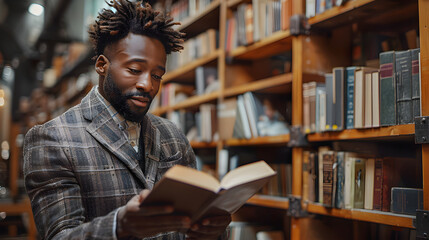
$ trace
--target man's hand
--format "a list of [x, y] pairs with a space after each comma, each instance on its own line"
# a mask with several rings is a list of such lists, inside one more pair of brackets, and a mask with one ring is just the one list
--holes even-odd
[[152, 236], [163, 232], [176, 231], [182, 231], [190, 227], [190, 218], [186, 216], [173, 215], [174, 209], [172, 206], [165, 205], [159, 206], [140, 206], [141, 203], [151, 191], [147, 190], [143, 190], [140, 194], [134, 197], [123, 207], [119, 211], [117, 217], [117, 230], [116, 230], [118, 238], [133, 236], [135, 237], [142, 238]]
[[229, 215], [221, 215], [223, 216], [219, 216], [206, 218], [197, 223], [193, 225], [187, 233], [187, 239], [190, 240], [196, 239], [200, 240], [213, 240], [218, 239], [218, 237], [222, 235], [227, 227], [231, 221], [231, 216]]

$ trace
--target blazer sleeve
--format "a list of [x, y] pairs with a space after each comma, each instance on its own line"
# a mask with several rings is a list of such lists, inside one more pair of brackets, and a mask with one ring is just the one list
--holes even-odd
[[79, 185], [74, 174], [68, 146], [62, 142], [59, 132], [62, 131], [52, 127], [48, 128], [45, 126], [36, 126], [27, 133], [24, 144], [24, 173], [26, 189], [31, 201], [34, 218], [39, 233], [42, 239], [114, 239], [113, 227], [115, 223], [115, 214], [117, 209], [104, 216], [93, 219], [91, 222], [85, 222], [84, 211]]

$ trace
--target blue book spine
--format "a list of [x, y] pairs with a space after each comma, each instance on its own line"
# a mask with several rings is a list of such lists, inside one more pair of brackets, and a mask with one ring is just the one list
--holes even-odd
[[346, 129], [350, 129], [354, 128], [354, 81], [355, 77], [354, 74], [357, 67], [347, 67], [346, 70], [346, 78], [347, 76], [346, 85]]
[[335, 200], [335, 207], [338, 208], [343, 208], [345, 207], [344, 198], [344, 189], [345, 177], [344, 162], [344, 158], [345, 152], [337, 152], [337, 160], [336, 158], [337, 164], [337, 188]]

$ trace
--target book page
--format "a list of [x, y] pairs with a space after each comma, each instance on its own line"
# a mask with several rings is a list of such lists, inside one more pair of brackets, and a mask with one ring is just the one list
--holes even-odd
[[164, 177], [172, 179], [202, 188], [215, 192], [219, 190], [220, 186], [219, 181], [214, 177], [206, 173], [190, 168], [179, 165], [176, 165], [165, 173]]
[[221, 182], [221, 187], [224, 189], [228, 189], [238, 185], [257, 180], [266, 177], [271, 176], [276, 174], [269, 165], [263, 161], [259, 161], [254, 163], [248, 164], [237, 168], [231, 171], [225, 175]]

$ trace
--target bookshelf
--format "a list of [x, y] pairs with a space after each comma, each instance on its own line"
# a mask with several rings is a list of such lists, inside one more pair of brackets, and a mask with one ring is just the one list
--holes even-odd
[[[354, 26], [363, 31], [386, 31], [397, 26], [400, 32], [407, 24], [419, 27], [421, 58], [421, 89], [429, 89], [429, 30], [424, 27], [429, 25], [429, 2], [421, 0], [403, 1], [352, 0], [318, 14], [308, 19], [310, 30], [309, 35], [292, 36], [289, 29], [277, 31], [257, 41], [239, 46], [226, 52], [228, 21], [241, 4], [252, 2], [245, 0], [215, 0], [204, 10], [184, 20], [179, 28], [186, 33], [188, 37], [194, 37], [211, 27], [219, 30], [219, 48], [210, 54], [194, 60], [174, 70], [169, 70], [163, 78], [163, 83], [195, 84], [196, 72], [197, 67], [213, 66], [217, 68], [219, 81], [219, 90], [204, 95], [194, 95], [175, 105], [161, 106], [153, 110], [153, 114], [163, 116], [178, 110], [197, 112], [200, 106], [207, 103], [218, 105], [247, 92], [253, 92], [268, 95], [281, 95], [283, 100], [291, 103], [291, 114], [289, 123], [293, 126], [303, 126], [303, 84], [313, 81], [324, 82], [324, 73], [331, 72], [333, 67], [341, 67], [353, 66], [351, 50], [353, 46]], [[414, 124], [405, 124], [392, 126], [311, 133], [306, 136], [310, 147], [337, 142], [368, 143], [379, 141], [412, 144], [414, 140], [415, 128]], [[413, 216], [373, 210], [355, 209], [340, 209], [327, 207], [322, 204], [302, 201], [302, 209], [314, 217], [334, 217], [347, 227], [352, 223], [355, 229], [356, 222], [390, 226], [400, 228], [415, 229]], [[254, 217], [261, 212], [253, 209], [268, 208], [282, 216], [283, 220], [284, 232], [289, 235], [287, 239], [300, 240], [309, 235], [304, 232], [316, 231], [325, 240], [323, 230], [310, 228], [306, 222], [313, 220], [287, 216], [286, 211], [290, 208], [289, 199], [285, 197], [263, 195], [257, 194], [247, 202], [252, 207], [239, 212], [237, 218], [242, 219], [241, 215]], [[219, 152], [224, 149], [246, 152], [250, 150], [266, 151], [285, 148], [292, 141], [289, 133], [276, 136], [267, 136], [244, 139], [233, 138], [219, 141], [201, 142], [194, 140], [190, 142], [196, 153], [205, 152], [216, 155], [215, 172], [219, 167]], [[307, 147], [291, 147], [291, 157], [283, 156], [278, 161], [292, 164], [292, 195], [299, 198], [303, 196], [303, 153]], [[286, 51], [291, 51], [292, 64], [291, 71], [278, 74], [271, 74], [265, 65], [259, 63], [260, 59], [269, 59], [273, 56]], [[423, 144], [418, 150], [421, 156], [424, 209], [429, 210], [429, 144]], [[429, 116], [429, 91], [421, 91], [421, 116]], [[305, 0], [291, 0], [292, 14], [305, 14]], [[363, 239], [356, 230], [346, 238]], [[79, 99], [81, 93], [72, 98]]]

